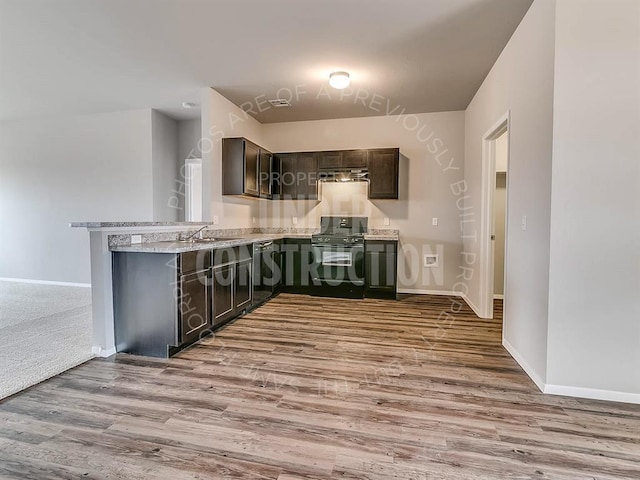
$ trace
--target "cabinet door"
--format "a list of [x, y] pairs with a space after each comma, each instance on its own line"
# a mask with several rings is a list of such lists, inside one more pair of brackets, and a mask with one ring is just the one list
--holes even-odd
[[297, 182], [296, 187], [296, 198], [301, 199], [317, 199], [318, 197], [317, 191], [318, 191], [317, 181], [318, 177], [318, 156], [314, 153], [298, 153], [296, 157], [296, 178]]
[[320, 169], [331, 168], [339, 168], [342, 166], [343, 156], [343, 151], [329, 151], [327, 152], [319, 152], [318, 157], [318, 166]]
[[369, 172], [369, 199], [398, 199], [399, 149], [382, 149], [380, 150], [369, 150], [367, 153], [367, 164]]
[[244, 173], [244, 192], [246, 195], [259, 196], [259, 147], [245, 140], [244, 163], [245, 172]]
[[294, 199], [296, 195], [297, 176], [296, 175], [296, 153], [292, 154], [285, 154], [279, 155], [280, 170], [279, 175], [279, 179], [280, 199]]
[[344, 168], [365, 168], [367, 163], [367, 150], [352, 150], [350, 151], [346, 151], [343, 153], [342, 166]]
[[234, 290], [235, 264], [229, 264], [227, 265], [217, 266], [212, 269], [212, 284], [213, 318], [212, 320], [213, 326], [217, 326], [234, 315]]
[[252, 282], [252, 260], [246, 260], [236, 264], [235, 285], [235, 306], [236, 314], [250, 306], [252, 299], [252, 291], [253, 287]]
[[397, 242], [372, 241], [368, 241], [365, 248], [365, 295], [371, 297], [376, 297], [395, 298], [397, 287]]
[[311, 275], [313, 256], [311, 245], [311, 241], [306, 239], [286, 239], [283, 244], [281, 258], [283, 273], [283, 281], [282, 290], [297, 293], [307, 293], [311, 285]]
[[272, 163], [273, 156], [270, 152], [260, 149], [259, 172], [259, 182], [260, 198], [271, 198], [272, 192], [271, 180], [272, 178]]
[[186, 343], [197, 339], [200, 334], [210, 326], [209, 305], [209, 288], [208, 284], [209, 270], [206, 270], [179, 276], [179, 282], [180, 286], [179, 295], [178, 315], [179, 321], [179, 337], [180, 343]]

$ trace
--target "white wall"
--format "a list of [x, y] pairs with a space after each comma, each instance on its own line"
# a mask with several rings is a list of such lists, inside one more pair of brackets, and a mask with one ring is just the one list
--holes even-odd
[[117, 221], [152, 220], [151, 110], [138, 110], [103, 114], [7, 121], [0, 123], [0, 277], [90, 283], [89, 239], [86, 230], [69, 228], [70, 221]]
[[[548, 384], [574, 388], [573, 394], [603, 395], [594, 389], [635, 394], [635, 402], [640, 400], [640, 290], [640, 5], [637, 0], [558, 0], [557, 10], [551, 239], [548, 363]], [[559, 393], [572, 393], [563, 388]]]
[[[482, 137], [507, 111], [511, 113], [510, 138], [508, 244], [507, 260], [504, 338], [513, 348], [520, 363], [539, 384], [543, 383], [546, 375], [546, 363], [551, 182], [552, 128], [555, 16], [555, 0], [535, 0], [467, 109], [465, 117], [465, 177], [468, 188], [467, 206], [475, 212], [478, 220], [481, 211], [482, 159]], [[479, 221], [465, 225], [464, 250], [476, 255], [476, 264], [471, 264], [472, 256], [467, 257], [474, 274], [468, 284], [468, 298], [476, 306], [481, 305], [478, 261], [482, 242], [489, 242], [489, 232], [482, 231]], [[519, 229], [522, 215], [527, 215], [527, 231]]]
[[[400, 200], [367, 200], [365, 184], [322, 184], [322, 202], [308, 201], [287, 201], [259, 202], [260, 216], [267, 219], [265, 226], [292, 227], [292, 216], [298, 217], [298, 227], [318, 227], [321, 215], [334, 214], [364, 215], [369, 217], [370, 228], [399, 228], [403, 253], [399, 260], [399, 289], [452, 291], [458, 279], [461, 247], [458, 210], [451, 185], [463, 179], [464, 121], [463, 111], [400, 116], [386, 116], [316, 121], [293, 122], [263, 125], [263, 136], [274, 152], [400, 147]], [[440, 253], [440, 268], [422, 268], [422, 254], [431, 253]], [[439, 217], [439, 225], [435, 227], [431, 225], [432, 217]], [[384, 226], [384, 217], [390, 218], [390, 226]]]
[[152, 114], [152, 155], [153, 205], [153, 221], [177, 221], [184, 217], [181, 213], [178, 194], [179, 190], [178, 177], [179, 168], [178, 163], [178, 126], [177, 121], [153, 109]]
[[202, 91], [202, 151], [204, 184], [203, 185], [203, 221], [212, 221], [216, 215], [219, 219], [219, 228], [238, 228], [256, 226], [252, 222], [252, 218], [257, 217], [260, 200], [237, 197], [222, 196], [222, 181], [221, 177], [222, 161], [221, 139], [227, 137], [245, 137], [269, 150], [269, 145], [263, 143], [262, 125], [213, 89], [207, 88]]

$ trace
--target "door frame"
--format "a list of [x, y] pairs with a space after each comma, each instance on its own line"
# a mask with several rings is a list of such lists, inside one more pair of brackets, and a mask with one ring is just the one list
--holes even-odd
[[505, 278], [503, 294], [505, 299], [507, 298], [507, 284], [506, 280], [507, 266], [509, 194], [509, 171], [511, 144], [511, 126], [510, 111], [506, 111], [482, 137], [482, 196], [481, 219], [480, 254], [480, 301], [479, 310], [482, 318], [493, 318], [494, 255], [494, 242], [491, 238], [494, 222], [494, 196], [496, 184], [496, 155], [495, 143], [496, 139], [506, 132], [508, 144], [507, 165], [507, 175], [505, 221], [505, 250], [504, 273]]

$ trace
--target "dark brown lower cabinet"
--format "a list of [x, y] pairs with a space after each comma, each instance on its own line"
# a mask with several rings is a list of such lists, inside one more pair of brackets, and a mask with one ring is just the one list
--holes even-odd
[[365, 296], [372, 298], [397, 298], [397, 241], [374, 240], [365, 242]]
[[191, 343], [199, 338], [203, 331], [209, 328], [211, 324], [209, 308], [210, 303], [210, 291], [209, 284], [210, 270], [208, 269], [180, 276], [179, 285], [179, 313], [178, 317], [179, 325], [179, 343], [184, 344]]
[[212, 282], [213, 318], [213, 327], [216, 328], [235, 317], [241, 314], [251, 306], [253, 286], [252, 265], [252, 244], [244, 246], [213, 250]]
[[281, 248], [281, 256], [282, 280], [281, 290], [285, 292], [307, 294], [311, 293], [312, 278], [311, 274], [313, 261], [313, 253], [310, 239], [290, 238], [285, 238]]
[[233, 317], [235, 310], [234, 292], [235, 264], [225, 264], [227, 265], [216, 266], [212, 268], [212, 283], [213, 317], [213, 326], [216, 327]]
[[252, 272], [252, 261], [250, 257], [248, 260], [244, 260], [236, 264], [235, 268], [236, 272], [235, 277], [235, 309], [237, 313], [250, 307], [252, 302], [252, 281], [253, 277]]
[[210, 251], [200, 251], [178, 254], [168, 254], [125, 252], [113, 252], [114, 331], [117, 351], [134, 354], [165, 358], [209, 333], [211, 327], [210, 304]]

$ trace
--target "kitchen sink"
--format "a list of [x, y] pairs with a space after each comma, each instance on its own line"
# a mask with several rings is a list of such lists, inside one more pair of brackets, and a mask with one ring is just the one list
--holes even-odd
[[174, 243], [188, 244], [195, 243], [210, 243], [222, 241], [236, 240], [240, 239], [235, 237], [234, 238], [228, 237], [222, 237], [220, 238], [198, 238], [182, 240], [172, 240], [167, 242]]

